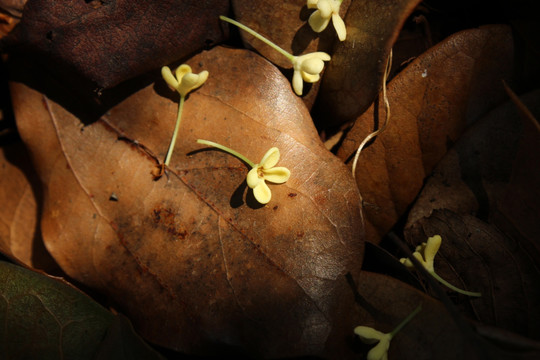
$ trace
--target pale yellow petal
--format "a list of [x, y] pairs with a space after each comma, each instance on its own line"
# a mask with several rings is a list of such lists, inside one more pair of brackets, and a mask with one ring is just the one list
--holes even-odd
[[328, 19], [331, 17], [333, 9], [332, 2], [330, 2], [334, 0], [319, 0], [317, 4], [317, 7], [320, 12], [321, 16], [322, 17]]
[[302, 76], [300, 70], [295, 70], [293, 76], [292, 82], [293, 88], [295, 92], [298, 96], [301, 96], [303, 91], [303, 85]]
[[317, 4], [319, 0], [307, 0], [307, 6], [309, 9], [316, 8], [317, 8]]
[[308, 22], [313, 31], [319, 33], [323, 31], [328, 25], [330, 20], [330, 17], [323, 17], [321, 14], [320, 10], [316, 10], [315, 12], [311, 14], [308, 20]]
[[277, 147], [273, 147], [267, 151], [263, 157], [260, 163], [260, 164], [263, 168], [264, 169], [269, 169], [275, 166], [279, 160], [280, 156], [280, 153], [278, 148]]
[[264, 179], [273, 183], [280, 184], [286, 182], [290, 177], [290, 170], [284, 167], [272, 167], [272, 168], [265, 170], [263, 170], [264, 175]]
[[390, 343], [390, 338], [387, 334], [379, 343], [368, 352], [367, 356], [367, 360], [383, 360], [387, 359], [387, 354], [389, 349]]
[[354, 329], [354, 333], [359, 336], [362, 341], [363, 342], [367, 344], [371, 344], [375, 343], [381, 339], [385, 336], [385, 334], [377, 330], [370, 327], [364, 326], [358, 326]]
[[339, 14], [334, 13], [333, 15], [332, 13], [332, 22], [337, 34], [340, 41], [344, 41], [346, 38], [346, 28], [345, 24], [343, 20], [339, 15]]
[[318, 74], [313, 75], [303, 71], [301, 72], [302, 78], [303, 80], [309, 83], [313, 83], [319, 81], [320, 77], [320, 75]]
[[182, 96], [186, 96], [190, 92], [195, 89], [201, 86], [205, 82], [208, 77], [208, 71], [204, 71], [199, 74], [186, 73], [183, 77], [178, 90]]
[[253, 189], [254, 188], [262, 181], [264, 181], [258, 175], [258, 170], [259, 166], [255, 166], [257, 167], [252, 168], [248, 173], [246, 180], [248, 186]]
[[181, 83], [183, 78], [185, 74], [190, 73], [192, 73], [192, 70], [190, 66], [186, 64], [182, 64], [175, 70], [177, 80]]
[[312, 57], [303, 61], [301, 66], [301, 70], [310, 74], [313, 75], [319, 74], [323, 69], [324, 67], [324, 62], [320, 59], [317, 57]]
[[178, 87], [178, 82], [174, 76], [173, 75], [169, 67], [165, 66], [161, 68], [161, 73], [163, 78], [169, 86], [170, 87], [175, 91]]
[[263, 204], [267, 204], [271, 199], [271, 192], [269, 188], [264, 181], [262, 181], [254, 188], [253, 189], [253, 193], [255, 198], [259, 203]]
[[408, 268], [414, 268], [414, 264], [412, 263], [410, 259], [406, 258], [402, 258], [401, 257], [400, 262]]
[[433, 263], [435, 256], [439, 249], [441, 245], [442, 241], [442, 239], [440, 235], [435, 235], [435, 236], [428, 238], [427, 243], [424, 250], [424, 257], [427, 263]]
[[331, 56], [327, 53], [323, 52], [315, 52], [313, 53], [307, 54], [313, 57], [316, 57], [320, 59], [325, 61], [329, 61], [331, 60]]

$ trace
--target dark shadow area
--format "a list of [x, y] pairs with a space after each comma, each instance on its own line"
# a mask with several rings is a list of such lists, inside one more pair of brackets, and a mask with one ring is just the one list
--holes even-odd
[[365, 247], [364, 259], [362, 265], [362, 270], [382, 274], [395, 278], [416, 288], [421, 291], [425, 291], [425, 289], [415, 276], [402, 265], [397, 258], [393, 256], [383, 248], [371, 243], [366, 242]]
[[244, 193], [246, 193], [247, 186], [247, 182], [244, 180], [237, 188], [233, 193], [230, 199], [230, 206], [235, 209], [243, 205], [244, 203]]

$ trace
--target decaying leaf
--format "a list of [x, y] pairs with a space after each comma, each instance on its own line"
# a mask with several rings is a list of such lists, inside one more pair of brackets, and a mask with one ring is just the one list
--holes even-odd
[[[436, 266], [437, 273], [447, 281], [467, 290], [481, 292], [483, 297], [472, 299], [462, 296], [456, 299], [465, 313], [483, 323], [502, 328], [538, 340], [540, 332], [540, 312], [537, 305], [540, 300], [540, 290], [537, 285], [540, 278], [540, 273], [531, 258], [523, 248], [492, 226], [471, 215], [456, 214], [448, 210], [435, 210], [429, 218], [424, 218], [407, 229], [408, 242], [417, 244], [428, 236], [439, 234], [444, 238], [437, 257]], [[516, 312], [517, 307], [520, 311]]]
[[404, 22], [420, 1], [416, 0], [354, 0], [351, 4], [344, 19], [348, 30], [347, 40], [336, 45], [332, 60], [326, 70], [321, 86], [319, 100], [315, 109], [319, 117], [333, 125], [341, 124], [355, 119], [367, 109], [373, 101], [381, 88], [381, 82], [386, 60]]
[[[537, 343], [534, 350], [529, 349], [523, 353], [508, 350], [489, 342], [478, 334], [466, 320], [459, 315], [459, 319], [453, 318], [449, 311], [441, 303], [429, 296], [393, 278], [379, 274], [362, 271], [358, 283], [358, 292], [356, 296], [357, 311], [353, 316], [357, 322], [355, 326], [361, 325], [371, 327], [385, 333], [391, 331], [410, 313], [418, 306], [422, 306], [421, 311], [392, 339], [388, 354], [389, 359], [462, 359], [533, 359], [540, 353]], [[367, 345], [361, 345], [358, 350], [366, 353], [373, 346]]]
[[227, 0], [195, 0], [183, 1], [135, 2], [127, 0], [107, 1], [58, 1], [28, 0], [24, 8], [22, 20], [2, 45], [10, 51], [26, 54], [39, 62], [39, 66], [48, 68], [58, 77], [71, 84], [70, 80], [65, 76], [73, 76], [70, 70], [95, 83], [97, 87], [108, 88], [167, 63], [186, 57], [208, 45], [222, 41], [224, 37], [217, 16], [228, 12], [229, 5]]
[[[358, 273], [361, 264], [363, 244], [359, 194], [347, 168], [324, 147], [317, 135], [306, 107], [291, 91], [289, 81], [272, 65], [251, 51], [218, 48], [194, 57], [188, 62], [196, 73], [204, 69], [211, 72], [207, 82], [186, 99], [180, 132], [170, 169], [160, 181], [153, 181], [151, 174], [157, 159], [163, 158], [173, 128], [177, 105], [171, 92], [161, 81], [136, 93], [93, 124], [85, 126], [72, 114], [42, 95], [20, 84], [12, 86], [18, 128], [31, 153], [44, 187], [45, 199], [42, 227], [44, 240], [50, 252], [70, 276], [109, 295], [129, 316], [138, 331], [151, 341], [161, 345], [191, 353], [216, 352], [214, 345], [241, 347], [258, 356], [276, 357], [324, 353], [327, 341], [340, 327], [352, 304], [344, 273]], [[271, 185], [272, 201], [264, 207], [258, 206], [246, 190], [245, 179], [248, 169], [236, 157], [195, 144], [199, 137], [229, 146], [256, 161], [273, 145], [282, 151], [279, 165], [288, 167], [293, 175], [285, 185]]]
[[[538, 227], [536, 207], [539, 201], [538, 186], [540, 179], [538, 167], [538, 155], [540, 151], [540, 134], [523, 124], [513, 103], [507, 103], [497, 108], [476, 123], [444, 158], [437, 167], [410, 213], [406, 229], [407, 241], [416, 244], [428, 235], [440, 234], [443, 238], [440, 261], [437, 272], [449, 281], [483, 293], [482, 298], [470, 301], [462, 299], [463, 310], [483, 323], [503, 328], [538, 340], [540, 313], [536, 305], [540, 299], [540, 292], [537, 286], [540, 276], [537, 266], [540, 258], [537, 239]], [[540, 113], [540, 93], [536, 91], [523, 97], [524, 103], [528, 105], [532, 113]]]
[[[367, 239], [376, 242], [389, 230], [404, 213], [421, 189], [424, 179], [468, 125], [503, 99], [505, 95], [501, 80], [511, 76], [512, 66], [512, 40], [509, 27], [504, 26], [491, 26], [458, 33], [431, 49], [413, 62], [392, 80], [388, 87], [388, 95], [392, 115], [388, 129], [362, 151], [356, 170], [356, 180], [363, 197], [366, 213], [366, 223]], [[374, 105], [357, 120], [338, 151], [338, 156], [344, 160], [350, 159], [360, 143], [384, 117], [382, 100], [378, 107]]]

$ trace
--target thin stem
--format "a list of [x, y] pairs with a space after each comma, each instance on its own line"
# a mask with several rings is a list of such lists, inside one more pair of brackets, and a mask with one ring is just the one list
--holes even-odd
[[421, 311], [422, 307], [421, 303], [417, 308], [406, 317], [390, 334], [391, 337], [394, 337], [409, 321]]
[[273, 48], [289, 59], [292, 63], [295, 57], [291, 54], [274, 43], [261, 35], [250, 28], [234, 20], [220, 14], [220, 19], [224, 21], [228, 22], [240, 28], [249, 33]]
[[433, 271], [429, 271], [430, 274], [441, 283], [451, 289], [462, 294], [474, 297], [481, 297], [481, 293], [477, 292], [472, 292], [460, 289], [453, 285], [448, 282], [442, 278], [436, 273]]
[[385, 130], [389, 122], [390, 116], [390, 106], [389, 101], [387, 95], [387, 88], [386, 86], [387, 78], [391, 68], [392, 62], [393, 53], [391, 48], [382, 81], [382, 90], [383, 100], [385, 108], [385, 119], [381, 127], [377, 130], [369, 134], [362, 142], [359, 146], [355, 154], [352, 166], [352, 170], [353, 178], [357, 177], [356, 176], [356, 168], [359, 157], [362, 150], [367, 143], [373, 138], [377, 136]]
[[182, 111], [183, 113], [183, 107], [185, 99], [185, 96], [181, 96], [179, 105], [178, 110], [177, 118], [174, 131], [172, 137], [166, 156], [164, 163], [167, 166], [169, 166], [170, 161], [176, 141], [181, 121]]
[[207, 140], [199, 139], [198, 138], [197, 143], [212, 146], [229, 153], [235, 156], [246, 163], [247, 164], [252, 168], [253, 168], [257, 165], [251, 161], [241, 154], [227, 147], [217, 143]]

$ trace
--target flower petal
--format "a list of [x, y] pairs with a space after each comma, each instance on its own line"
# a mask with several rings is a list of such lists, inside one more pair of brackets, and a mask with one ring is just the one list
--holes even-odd
[[264, 181], [262, 181], [254, 188], [253, 189], [253, 193], [255, 198], [259, 203], [263, 204], [267, 204], [271, 199], [271, 192], [269, 188]]
[[265, 170], [274, 167], [277, 163], [279, 161], [280, 155], [279, 149], [276, 147], [272, 147], [272, 148], [268, 150], [261, 160], [260, 164]]
[[331, 1], [335, 1], [333, 0], [319, 0], [317, 4], [317, 7], [320, 12], [322, 18], [330, 19], [331, 15], [332, 15], [333, 7]]
[[433, 264], [433, 263], [435, 256], [439, 249], [441, 245], [442, 239], [440, 235], [436, 235], [428, 238], [427, 243], [424, 250], [424, 257], [426, 262], [429, 263]]
[[300, 70], [295, 70], [293, 76], [292, 82], [295, 93], [299, 96], [301, 96], [303, 91], [303, 85], [302, 76]]
[[326, 18], [322, 16], [320, 11], [316, 10], [315, 12], [311, 14], [308, 20], [308, 22], [313, 31], [319, 33], [323, 31], [327, 26], [329, 24], [330, 18], [331, 17], [326, 17]]
[[317, 4], [319, 0], [307, 0], [307, 6], [309, 9], [316, 8], [317, 8]]
[[329, 61], [331, 60], [331, 56], [325, 52], [314, 52], [306, 55], [314, 56], [324, 61]]
[[361, 341], [367, 344], [371, 344], [375, 343], [384, 337], [386, 334], [383, 333], [373, 328], [365, 326], [358, 326], [354, 329], [354, 333], [360, 337]]
[[319, 74], [323, 69], [324, 67], [324, 61], [317, 57], [312, 57], [304, 60], [301, 65], [301, 70], [310, 74], [313, 75]]
[[290, 175], [290, 170], [284, 167], [274, 167], [272, 168], [263, 170], [264, 175], [264, 179], [273, 183], [280, 184], [285, 182], [289, 179]]
[[332, 16], [332, 22], [337, 34], [340, 41], [344, 41], [346, 38], [346, 28], [345, 24], [343, 20], [339, 15], [340, 14], [333, 13]]
[[318, 74], [313, 75], [303, 71], [301, 73], [303, 80], [309, 83], [313, 83], [318, 81], [320, 79], [320, 75]]
[[169, 67], [166, 66], [162, 67], [161, 72], [163, 78], [170, 87], [175, 91], [178, 87], [178, 82], [176, 78], [173, 75]]
[[260, 182], [264, 180], [259, 177], [258, 174], [259, 165], [257, 165], [249, 171], [247, 176], [246, 178], [247, 184], [251, 189], [255, 188]]
[[186, 73], [192, 73], [192, 70], [190, 66], [186, 64], [182, 64], [176, 69], [175, 74], [178, 81], [180, 84], [182, 81], [182, 79]]
[[190, 92], [195, 89], [201, 86], [205, 82], [208, 77], [209, 72], [205, 70], [200, 73], [201, 74], [186, 73], [183, 77], [178, 90], [182, 96], [186, 96]]
[[389, 349], [391, 337], [390, 338], [389, 334], [385, 334], [385, 336], [381, 339], [379, 343], [368, 352], [367, 356], [367, 360], [382, 360], [387, 359], [387, 354]]

